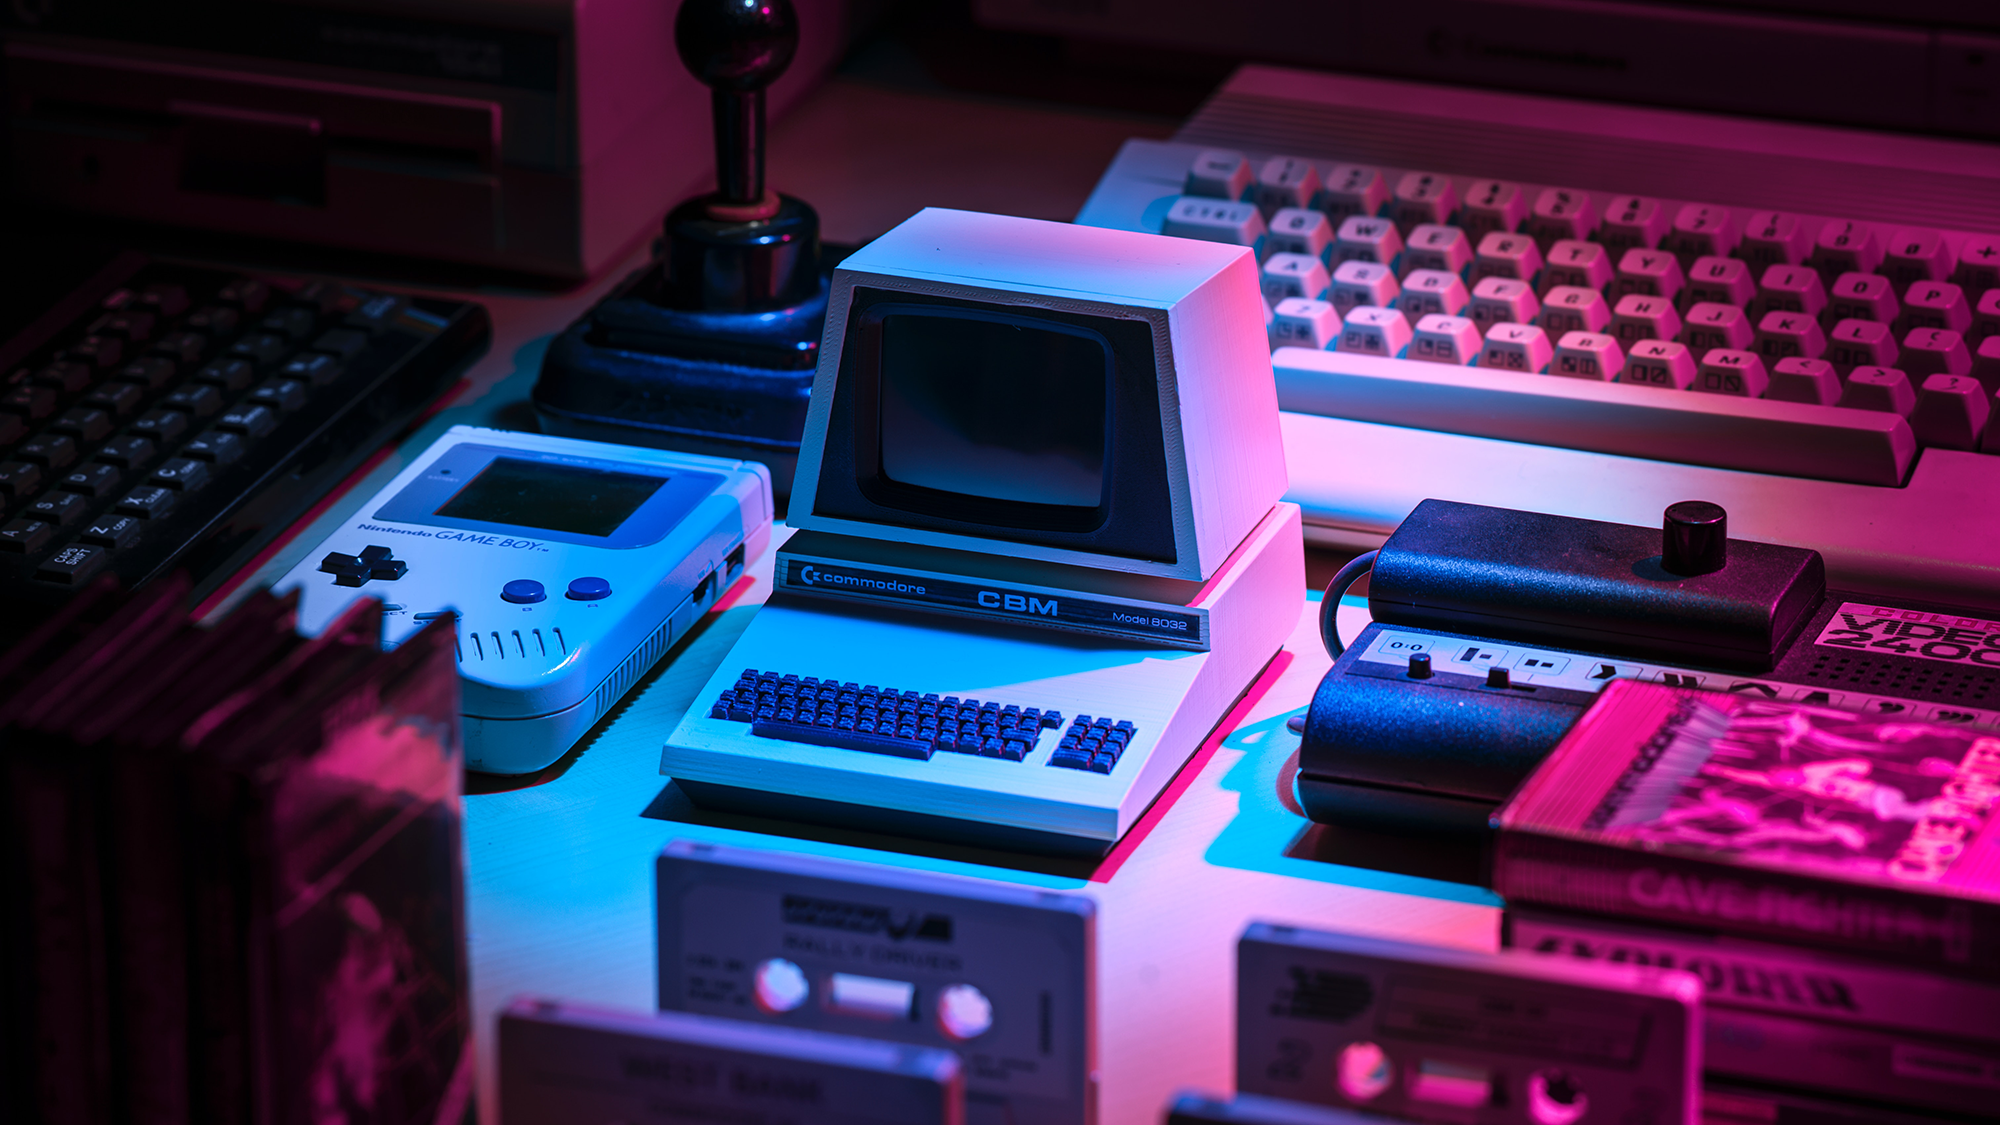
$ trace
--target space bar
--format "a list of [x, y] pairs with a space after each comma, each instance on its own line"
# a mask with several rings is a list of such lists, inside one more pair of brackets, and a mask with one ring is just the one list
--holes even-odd
[[920, 760], [929, 760], [934, 752], [933, 742], [773, 721], [757, 721], [752, 724], [751, 733], [756, 736], [832, 747], [850, 749]]
[[1854, 483], [1895, 486], [1905, 481], [1918, 448], [1906, 419], [1888, 412], [1740, 398], [1648, 386], [1608, 383], [1298, 348], [1280, 348], [1272, 354], [1279, 404], [1286, 411], [1696, 465]]

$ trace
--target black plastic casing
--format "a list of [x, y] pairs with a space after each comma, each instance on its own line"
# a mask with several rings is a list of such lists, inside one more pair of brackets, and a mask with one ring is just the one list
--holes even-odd
[[1717, 572], [1689, 577], [1671, 574], [1660, 565], [1660, 530], [1430, 499], [1418, 506], [1381, 549], [1370, 577], [1370, 609], [1373, 620], [1671, 662], [1768, 671], [1825, 595], [1825, 569], [1817, 551], [1731, 539], [1727, 564]]
[[673, 307], [659, 263], [635, 273], [550, 343], [531, 398], [545, 430], [556, 435], [764, 462], [771, 468], [775, 495], [789, 496], [823, 332], [830, 272], [848, 248], [821, 246], [815, 291], [796, 305], [765, 311], [701, 311]]
[[[1316, 690], [1308, 712], [1299, 758], [1296, 794], [1302, 809], [1315, 821], [1405, 832], [1484, 833], [1491, 814], [1547, 755], [1595, 697], [1584, 693], [1518, 687], [1496, 688], [1475, 677], [1438, 673], [1417, 681], [1391, 668], [1358, 660], [1384, 627], [1372, 623], [1339, 658]], [[1486, 639], [1439, 633], [1443, 649], [1454, 643], [1484, 643]]]

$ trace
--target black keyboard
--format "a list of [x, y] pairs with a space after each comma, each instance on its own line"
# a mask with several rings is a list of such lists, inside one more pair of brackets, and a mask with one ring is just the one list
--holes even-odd
[[[938, 750], [1011, 761], [1023, 761], [1035, 750], [1043, 730], [1064, 728], [1061, 712], [988, 701], [767, 671], [747, 670], [710, 706], [710, 718], [750, 723], [752, 735], [928, 761]], [[1109, 774], [1135, 733], [1133, 723], [1079, 714], [1060, 734], [1047, 765]]]
[[80, 587], [108, 574], [131, 588], [177, 568], [191, 575], [197, 600], [211, 592], [440, 396], [485, 348], [491, 329], [485, 310], [474, 303], [395, 295], [337, 283], [251, 275], [157, 261], [128, 253], [0, 347], [0, 611], [15, 625], [38, 617]]

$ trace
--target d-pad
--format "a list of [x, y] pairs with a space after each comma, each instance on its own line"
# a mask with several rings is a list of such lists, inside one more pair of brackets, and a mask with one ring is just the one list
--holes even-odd
[[401, 578], [407, 572], [407, 562], [393, 558], [391, 549], [385, 546], [371, 545], [364, 548], [358, 556], [335, 552], [327, 554], [320, 563], [318, 570], [335, 575], [335, 584], [339, 586], [358, 587], [370, 580], [393, 581]]

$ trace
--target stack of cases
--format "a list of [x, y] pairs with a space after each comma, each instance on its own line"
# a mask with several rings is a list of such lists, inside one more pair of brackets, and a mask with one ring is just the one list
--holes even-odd
[[1518, 949], [1565, 957], [1686, 969], [1707, 988], [1707, 1062], [1713, 1111], [1730, 1100], [1768, 1121], [1770, 1107], [1865, 1099], [1870, 1121], [1908, 1113], [1987, 1117], [2000, 1103], [2000, 854], [1993, 813], [2000, 792], [2000, 739], [1980, 731], [1748, 696], [1704, 694], [1633, 681], [1614, 683], [1496, 818], [1494, 886], [1508, 901], [1507, 941]]
[[7, 1103], [30, 1122], [302, 1125], [331, 1120], [448, 1123], [470, 1120], [472, 1072], [460, 870], [458, 688], [451, 629], [432, 627], [390, 653], [379, 651], [380, 603], [364, 602], [314, 640], [295, 635], [293, 601], [258, 594], [214, 627], [196, 627], [183, 610], [187, 580], [173, 577], [126, 597], [103, 585], [87, 590], [0, 659], [0, 870], [11, 906], [0, 926]]

